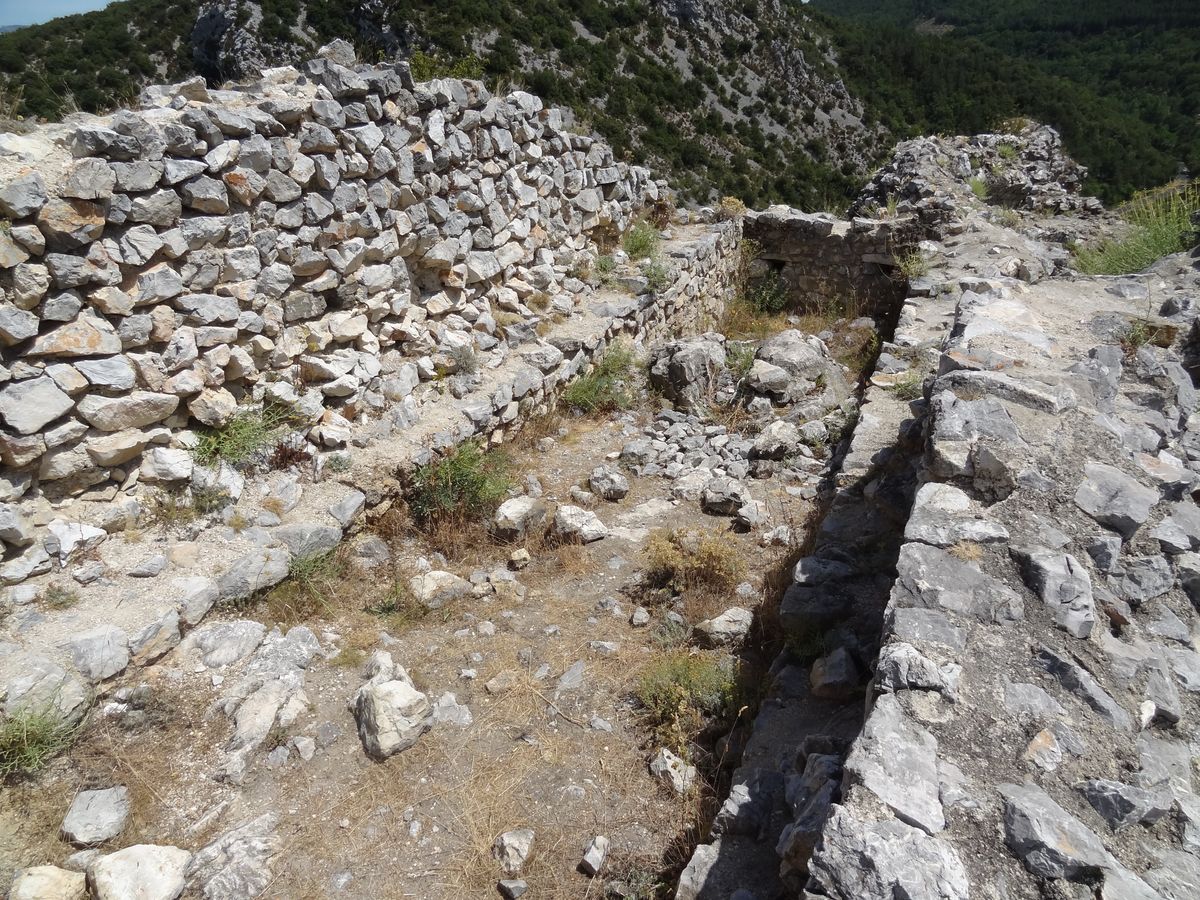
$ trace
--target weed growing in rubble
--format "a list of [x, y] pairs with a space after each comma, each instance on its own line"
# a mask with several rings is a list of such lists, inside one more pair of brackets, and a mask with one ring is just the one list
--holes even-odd
[[726, 346], [726, 365], [735, 381], [740, 382], [748, 376], [753, 366], [756, 352], [754, 345], [749, 343], [742, 343], [728, 342]]
[[275, 443], [294, 418], [292, 411], [282, 404], [267, 404], [260, 410], [244, 410], [237, 413], [224, 426], [203, 430], [194, 452], [195, 459], [203, 465], [214, 465], [222, 461], [232, 464], [244, 463], [253, 453]]
[[413, 485], [409, 500], [410, 510], [418, 524], [425, 528], [449, 521], [477, 521], [490, 515], [506, 495], [511, 485], [508, 457], [497, 451], [485, 452], [478, 441], [467, 441], [455, 448], [441, 459], [418, 468], [413, 477]]
[[80, 598], [78, 593], [70, 588], [57, 584], [51, 584], [41, 591], [37, 598], [40, 604], [51, 609], [60, 610], [72, 607], [78, 602]]
[[969, 185], [974, 196], [978, 199], [985, 202], [987, 201], [989, 192], [986, 183], [983, 179], [973, 177], [969, 181]]
[[896, 263], [902, 275], [910, 281], [925, 276], [929, 271], [929, 262], [920, 251], [914, 250], [900, 254], [896, 258]]
[[889, 390], [897, 399], [908, 402], [919, 399], [923, 394], [924, 379], [919, 373], [909, 372], [901, 379], [890, 386]]
[[738, 545], [725, 534], [712, 530], [676, 529], [660, 529], [651, 533], [642, 551], [643, 579], [647, 587], [686, 595], [698, 608], [694, 611], [702, 616], [714, 610], [726, 600], [744, 576], [744, 561]]
[[1153, 191], [1138, 194], [1119, 210], [1130, 226], [1129, 234], [1120, 239], [1104, 241], [1097, 246], [1077, 250], [1076, 265], [1082, 273], [1096, 275], [1119, 275], [1139, 272], [1162, 257], [1185, 250], [1195, 244], [1195, 229], [1189, 218], [1200, 205], [1200, 186], [1193, 184], [1175, 184]]
[[717, 212], [719, 218], [723, 221], [735, 221], [744, 217], [747, 211], [746, 205], [741, 199], [731, 196], [724, 196], [719, 202]]
[[26, 708], [15, 710], [0, 721], [0, 780], [6, 781], [15, 777], [34, 773], [41, 770], [55, 757], [70, 747], [78, 733], [78, 726], [67, 723], [51, 708], [39, 709]]
[[660, 243], [660, 234], [649, 222], [640, 222], [625, 232], [622, 241], [623, 249], [629, 254], [630, 258], [635, 260], [649, 257], [653, 258], [657, 254]]
[[562, 394], [562, 401], [568, 408], [586, 415], [598, 415], [629, 408], [635, 401], [633, 386], [635, 363], [633, 350], [626, 344], [616, 343], [609, 347], [594, 365], [592, 371], [575, 379]]
[[659, 743], [686, 758], [690, 756], [689, 746], [692, 738], [702, 730], [706, 718], [722, 714], [731, 703], [734, 695], [734, 673], [731, 661], [722, 655], [681, 651], [661, 655], [649, 665], [640, 678], [635, 694]]

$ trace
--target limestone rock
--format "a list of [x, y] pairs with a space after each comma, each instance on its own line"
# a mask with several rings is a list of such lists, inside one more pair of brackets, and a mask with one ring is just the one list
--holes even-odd
[[71, 409], [76, 403], [57, 386], [49, 376], [42, 376], [5, 385], [0, 391], [0, 415], [7, 426], [23, 435], [34, 434]]
[[68, 358], [119, 354], [122, 350], [121, 339], [111, 324], [105, 318], [81, 313], [76, 319], [38, 336], [27, 351], [28, 356], [47, 356]]
[[269, 811], [224, 833], [194, 854], [186, 870], [188, 885], [199, 885], [205, 900], [240, 900], [244, 898], [261, 896], [271, 883], [270, 859], [279, 851], [281, 843], [276, 830], [279, 814]]
[[753, 623], [754, 616], [751, 611], [740, 607], [732, 607], [713, 619], [703, 621], [694, 626], [694, 634], [700, 645], [708, 647], [716, 647], [740, 644], [749, 632]]
[[630, 485], [628, 479], [618, 471], [608, 466], [599, 466], [592, 470], [589, 479], [589, 486], [592, 492], [608, 501], [619, 501], [627, 495], [630, 489]]
[[931, 900], [967, 900], [971, 896], [966, 870], [957, 852], [950, 844], [897, 820], [878, 822], [860, 819], [851, 809], [836, 805], [823, 832], [823, 840], [814, 853], [810, 865], [812, 876], [826, 895], [837, 900], [894, 900], [899, 897], [924, 898]]
[[367, 684], [358, 694], [355, 711], [359, 735], [366, 753], [376, 759], [382, 760], [411, 747], [433, 724], [432, 708], [426, 695], [415, 689], [410, 681], [397, 679], [375, 684]]
[[44, 865], [23, 869], [18, 871], [7, 896], [11, 900], [83, 900], [87, 897], [86, 878], [84, 872], [76, 872], [48, 865]]
[[249, 553], [235, 561], [226, 572], [217, 579], [219, 597], [222, 601], [245, 599], [262, 590], [272, 587], [282, 581], [288, 576], [290, 568], [290, 556], [287, 550], [282, 548], [267, 548]]
[[694, 784], [697, 772], [696, 768], [686, 762], [666, 748], [661, 748], [649, 764], [650, 773], [664, 783], [669, 785], [677, 794], [682, 795], [688, 792]]
[[1005, 834], [1007, 844], [1032, 874], [1047, 878], [1065, 878], [1081, 882], [1098, 877], [1105, 868], [1115, 865], [1114, 860], [1094, 833], [1060, 806], [1039, 786], [1027, 784], [1001, 784], [998, 789], [1005, 802]]
[[868, 789], [894, 811], [898, 818], [931, 834], [941, 831], [946, 825], [940, 797], [937, 769], [937, 742], [931, 733], [907, 717], [895, 695], [886, 694], [879, 697], [845, 764], [845, 769], [852, 782]]
[[578, 868], [585, 874], [592, 878], [598, 875], [604, 864], [610, 844], [608, 837], [601, 835], [593, 838], [585, 852]]
[[177, 847], [137, 844], [94, 860], [88, 867], [88, 879], [92, 886], [96, 900], [176, 900], [184, 890], [186, 869], [192, 854]]
[[549, 511], [547, 504], [542, 500], [528, 496], [518, 496], [504, 501], [498, 508], [493, 521], [493, 530], [498, 540], [515, 542], [524, 540], [528, 536], [542, 528]]
[[94, 846], [117, 837], [123, 831], [130, 812], [130, 800], [127, 788], [119, 786], [107, 789], [82, 791], [75, 796], [61, 826], [64, 837], [76, 846], [85, 847]]
[[1001, 623], [1021, 620], [1023, 616], [1023, 602], [1020, 596], [1002, 583], [969, 564], [940, 549], [923, 544], [909, 543], [903, 546], [897, 563], [898, 577], [893, 590], [893, 599], [896, 605], [929, 609], [943, 609], [985, 622]]
[[181, 645], [181, 650], [184, 654], [196, 651], [207, 668], [217, 668], [231, 665], [247, 657], [262, 643], [267, 630], [263, 624], [247, 620], [234, 620], [207, 624], [189, 633]]
[[1073, 498], [1077, 506], [1097, 521], [1114, 529], [1128, 540], [1148, 518], [1151, 509], [1158, 500], [1158, 494], [1132, 477], [1109, 465], [1090, 462], [1085, 464], [1085, 478]]
[[526, 828], [508, 831], [501, 834], [495, 839], [492, 849], [493, 858], [500, 864], [501, 868], [506, 874], [511, 876], [519, 874], [532, 849], [536, 833], [531, 829]]
[[595, 513], [575, 506], [560, 505], [555, 512], [554, 521], [554, 530], [557, 535], [569, 540], [576, 540], [585, 544], [600, 540], [608, 535], [608, 529]]
[[1096, 619], [1091, 580], [1086, 570], [1073, 556], [1042, 549], [1017, 553], [1022, 562], [1025, 577], [1031, 588], [1035, 590], [1049, 609], [1056, 624], [1077, 638], [1086, 638], [1091, 632]]
[[449, 603], [469, 595], [472, 590], [471, 583], [447, 571], [434, 570], [430, 572], [415, 576], [409, 581], [414, 598], [429, 609], [438, 609]]
[[127, 633], [118, 627], [110, 625], [101, 625], [84, 632], [71, 639], [69, 645], [73, 663], [82, 674], [95, 683], [117, 675], [127, 667], [130, 658]]
[[1169, 791], [1162, 790], [1154, 791], [1105, 779], [1091, 779], [1076, 786], [1087, 800], [1115, 831], [1136, 824], [1152, 825], [1170, 811], [1173, 800]]
[[140, 428], [158, 423], [172, 414], [179, 405], [179, 397], [170, 394], [136, 391], [130, 394], [112, 398], [90, 395], [83, 398], [78, 405], [78, 413], [92, 426], [102, 431], [115, 432], [133, 428]]

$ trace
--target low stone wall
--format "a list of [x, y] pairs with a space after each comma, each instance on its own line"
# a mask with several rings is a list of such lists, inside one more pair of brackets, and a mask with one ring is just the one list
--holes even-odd
[[867, 219], [841, 220], [822, 214], [807, 214], [785, 207], [771, 207], [765, 211], [748, 213], [744, 224], [746, 240], [753, 241], [760, 263], [755, 273], [759, 278], [774, 273], [781, 278], [798, 309], [810, 309], [837, 302], [860, 309], [865, 315], [886, 316], [893, 312], [903, 298], [906, 278], [899, 268], [898, 257], [913, 250], [918, 237], [911, 217], [896, 221]]
[[564, 114], [523, 91], [492, 98], [480, 82], [440, 80], [414, 86], [405, 66], [358, 67], [345, 47], [334, 46], [303, 67], [270, 70], [255, 84], [210, 93], [199, 80], [147, 92], [149, 107], [0, 138], [0, 289], [1, 379], [0, 502], [34, 491], [62, 497], [117, 484], [178, 481], [184, 468], [169, 461], [195, 444], [194, 426], [223, 426], [245, 405], [284, 401], [323, 450], [342, 446], [352, 421], [381, 414], [409, 396], [417, 384], [499, 363], [552, 319], [570, 316], [595, 252], [592, 231], [621, 232], [641, 207], [662, 191], [646, 170], [616, 162], [608, 145], [568, 130]]

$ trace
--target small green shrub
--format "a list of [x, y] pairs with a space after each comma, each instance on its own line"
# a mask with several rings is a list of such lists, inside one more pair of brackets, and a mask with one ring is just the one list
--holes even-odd
[[773, 272], [750, 286], [747, 292], [747, 299], [754, 310], [761, 314], [772, 315], [783, 312], [790, 304], [790, 299], [787, 283], [779, 273]]
[[1013, 229], [1017, 229], [1021, 224], [1020, 216], [1013, 209], [1002, 207], [995, 210], [993, 217], [995, 221], [1004, 226]]
[[986, 182], [982, 179], [973, 177], [969, 181], [969, 185], [974, 196], [981, 201], [987, 201], [989, 192]]
[[1190, 220], [1190, 215], [1200, 207], [1200, 186], [1193, 183], [1182, 186], [1176, 185], [1137, 195], [1120, 210], [1130, 226], [1129, 234], [1120, 239], [1106, 241], [1094, 247], [1077, 250], [1076, 265], [1082, 273], [1097, 275], [1116, 275], [1137, 273], [1163, 257], [1189, 248], [1194, 242], [1195, 230]]
[[651, 288], [656, 291], [663, 291], [670, 283], [669, 270], [667, 266], [657, 259], [652, 261], [644, 268], [644, 273]]
[[929, 262], [919, 250], [912, 250], [896, 257], [896, 263], [901, 273], [906, 279], [911, 280], [922, 277], [929, 272]]
[[1014, 162], [1018, 160], [1019, 154], [1016, 146], [1009, 143], [1001, 143], [997, 145], [997, 152], [1001, 159], [1010, 162]]
[[197, 461], [204, 465], [213, 465], [221, 461], [233, 464], [245, 462], [253, 453], [275, 443], [294, 420], [293, 411], [280, 404], [267, 404], [260, 410], [245, 410], [236, 414], [221, 428], [208, 428], [201, 431], [199, 443], [193, 452]]
[[633, 389], [634, 377], [634, 353], [627, 344], [617, 343], [609, 347], [595, 364], [591, 372], [578, 377], [567, 387], [562, 396], [562, 402], [572, 410], [587, 415], [603, 414], [631, 407], [636, 399]]
[[450, 357], [454, 360], [456, 374], [475, 375], [479, 369], [479, 364], [477, 355], [472, 347], [468, 346], [460, 346], [453, 349]]
[[622, 241], [623, 248], [632, 259], [638, 259], [656, 256], [660, 243], [660, 234], [649, 222], [639, 222], [625, 232]]
[[616, 268], [616, 263], [613, 257], [607, 253], [598, 257], [596, 260], [595, 268], [601, 279], [603, 281], [608, 277], [612, 275]]
[[31, 774], [41, 770], [55, 757], [69, 748], [77, 736], [79, 728], [64, 721], [52, 707], [41, 709], [26, 708], [17, 710], [0, 720], [0, 780], [7, 780], [18, 776]]
[[731, 196], [724, 196], [719, 202], [717, 210], [718, 218], [723, 221], [735, 221], [744, 217], [747, 211], [746, 205], [741, 199]]
[[472, 440], [459, 445], [440, 460], [418, 468], [414, 475], [409, 500], [410, 509], [418, 524], [426, 526], [448, 519], [478, 520], [489, 516], [504, 498], [511, 486], [508, 457], [498, 451], [485, 452], [478, 441]]
[[651, 663], [641, 676], [636, 691], [636, 697], [643, 709], [647, 722], [660, 742], [685, 758], [689, 756], [689, 743], [702, 729], [706, 718], [723, 715], [734, 696], [734, 676], [732, 663], [728, 658], [716, 655], [677, 651], [668, 653]]
[[397, 580], [384, 597], [364, 607], [364, 611], [383, 619], [387, 627], [392, 631], [401, 632], [411, 627], [423, 619], [430, 613], [430, 609], [414, 597], [407, 583], [403, 580]]
[[51, 609], [60, 610], [69, 608], [75, 605], [80, 599], [79, 594], [74, 590], [59, 584], [51, 584], [39, 593], [37, 598], [40, 604]]
[[739, 382], [748, 376], [754, 363], [756, 351], [752, 344], [744, 343], [726, 343], [726, 365], [734, 379]]
[[473, 53], [456, 60], [448, 60], [420, 50], [415, 50], [408, 59], [413, 81], [423, 82], [438, 78], [473, 79], [482, 79], [484, 75], [484, 66], [481, 60]]

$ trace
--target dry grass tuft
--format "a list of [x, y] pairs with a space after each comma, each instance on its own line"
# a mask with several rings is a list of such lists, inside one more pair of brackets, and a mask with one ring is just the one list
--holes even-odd
[[981, 547], [978, 543], [966, 541], [960, 541], [950, 548], [949, 552], [957, 558], [965, 562], [978, 562], [983, 556], [983, 552]]
[[652, 590], [665, 591], [683, 596], [689, 619], [694, 621], [719, 614], [727, 607], [730, 596], [744, 574], [743, 551], [730, 533], [713, 530], [679, 529], [660, 529], [651, 533], [642, 551], [643, 583]]

